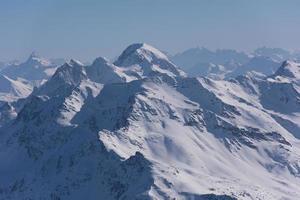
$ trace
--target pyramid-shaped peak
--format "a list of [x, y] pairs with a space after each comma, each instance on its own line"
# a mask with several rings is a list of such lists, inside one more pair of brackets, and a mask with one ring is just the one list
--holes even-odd
[[274, 75], [277, 76], [281, 76], [289, 78], [300, 78], [300, 63], [295, 62], [290, 60], [285, 60], [280, 67], [276, 72]]
[[34, 51], [29, 55], [29, 56], [27, 60], [27, 62], [34, 62], [38, 61], [42, 59], [38, 53]]
[[34, 51], [30, 54], [29, 58], [39, 58], [40, 57], [38, 53], [35, 51]]
[[51, 64], [51, 62], [47, 59], [41, 57], [37, 52], [33, 51], [30, 55], [25, 63], [31, 65], [35, 65], [50, 66]]

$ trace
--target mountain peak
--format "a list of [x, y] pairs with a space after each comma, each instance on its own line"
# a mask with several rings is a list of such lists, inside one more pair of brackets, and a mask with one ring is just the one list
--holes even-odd
[[295, 78], [299, 79], [300, 77], [300, 63], [297, 63], [293, 61], [287, 60], [285, 61], [284, 61], [280, 67], [276, 72], [274, 75], [276, 76], [280, 76], [288, 78]]
[[40, 57], [38, 53], [35, 51], [34, 51], [30, 54], [29, 58], [33, 59], [34, 58], [39, 58]]
[[115, 65], [122, 68], [127, 68], [136, 71], [133, 73], [138, 73], [140, 77], [151, 76], [156, 74], [172, 76], [172, 77], [179, 76], [185, 76], [185, 73], [181, 70], [169, 60], [167, 56], [159, 50], [147, 44], [143, 43], [137, 43], [129, 46], [125, 49], [114, 64]]
[[145, 43], [141, 43], [137, 45], [140, 45], [139, 50], [142, 50], [153, 53], [156, 57], [158, 57], [162, 59], [168, 59], [166, 55], [159, 50], [154, 47], [149, 45]]
[[[124, 52], [132, 52], [142, 50], [150, 52], [158, 56], [159, 57], [167, 59], [166, 55], [156, 48], [146, 43], [135, 43], [133, 44], [132, 44], [127, 47]], [[142, 53], [141, 51], [140, 53]]]
[[157, 49], [145, 43], [136, 43], [127, 47], [122, 53], [118, 59], [115, 63], [115, 65], [122, 66], [128, 66], [145, 61], [151, 62], [152, 60], [159, 59], [168, 60], [167, 56], [163, 53]]
[[106, 58], [104, 57], [99, 57], [94, 60], [92, 65], [101, 65], [106, 64], [110, 61]]
[[30, 55], [25, 63], [31, 65], [38, 66], [36, 65], [47, 66], [51, 66], [51, 62], [48, 60], [39, 56], [39, 54], [34, 51], [30, 54]]

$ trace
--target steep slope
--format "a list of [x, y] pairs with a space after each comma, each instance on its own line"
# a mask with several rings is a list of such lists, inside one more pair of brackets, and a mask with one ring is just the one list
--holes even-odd
[[276, 72], [273, 76], [270, 76], [273, 78], [279, 81], [287, 81], [287, 82], [291, 81], [297, 84], [300, 84], [299, 79], [300, 81], [300, 64], [292, 61], [284, 61], [281, 66]]
[[128, 46], [123, 52], [114, 64], [123, 68], [127, 68], [128, 72], [127, 73], [131, 75], [134, 75], [139, 78], [160, 74], [163, 74], [172, 77], [181, 76], [185, 76], [185, 73], [182, 71], [170, 61], [165, 54], [151, 46], [144, 43], [138, 43]]
[[4, 124], [5, 124], [10, 121], [16, 118], [17, 114], [16, 110], [15, 109], [11, 104], [11, 103], [6, 102], [4, 103], [0, 106], [0, 127]]
[[124, 71], [123, 70], [116, 66], [110, 63], [107, 59], [100, 57], [99, 57], [91, 65], [86, 68], [86, 72], [90, 79], [95, 82], [99, 82], [105, 84], [117, 82], [124, 82], [130, 81], [136, 79], [133, 77], [131, 77], [122, 72]]
[[33, 88], [30, 83], [25, 80], [21, 79], [14, 80], [6, 76], [2, 75], [0, 75], [0, 101], [9, 102], [13, 101], [19, 98], [24, 98], [26, 97], [32, 92]]
[[[267, 197], [271, 199], [276, 198], [272, 194], [272, 189], [267, 187], [279, 187], [276, 182], [272, 183], [268, 180], [271, 175], [268, 170], [284, 167], [291, 168], [291, 173], [287, 170], [282, 177], [290, 173], [289, 177], [293, 179], [292, 173], [299, 174], [298, 163], [299, 155], [292, 153], [298, 156], [296, 160], [287, 160], [289, 154], [290, 144], [286, 138], [292, 138], [271, 116], [246, 104], [238, 107], [232, 106], [237, 104], [238, 100], [227, 99], [228, 103], [212, 92], [201, 82], [206, 80], [188, 79], [179, 84], [177, 91], [164, 83], [145, 82], [140, 86], [132, 86], [135, 92], [126, 92], [113, 102], [103, 100], [120, 89], [108, 88], [109, 94], [103, 92], [97, 101], [102, 103], [91, 108], [94, 117], [88, 118], [88, 122], [93, 121], [101, 139], [108, 148], [126, 158], [136, 151], [141, 152], [154, 163], [155, 179], [156, 186], [160, 189], [162, 194], [167, 194], [171, 198], [179, 198], [181, 193], [202, 194], [209, 193], [212, 184], [216, 194], [220, 193], [229, 188], [233, 188], [229, 191], [242, 200], [242, 194], [246, 192], [242, 187], [248, 187], [247, 192], [253, 198], [260, 198]], [[295, 192], [296, 181], [288, 186], [281, 188], [287, 197], [289, 192]], [[254, 168], [259, 175], [251, 179], [255, 184], [248, 182], [251, 172]], [[103, 119], [113, 119], [113, 125], [107, 126], [109, 122]], [[110, 106], [119, 105], [118, 113]], [[272, 128], [265, 127], [261, 124], [269, 124]], [[269, 156], [263, 155], [264, 151], [269, 152]], [[262, 116], [255, 121], [256, 116]], [[103, 113], [103, 116], [95, 113]], [[251, 161], [254, 157], [257, 161]], [[85, 111], [83, 115], [88, 116]], [[287, 157], [283, 159], [282, 154]]]
[[[143, 198], [144, 194], [149, 188], [152, 180], [149, 162], [144, 159], [143, 155], [137, 153], [125, 161], [115, 154], [107, 151], [94, 132], [82, 128], [70, 123], [73, 117], [81, 110], [81, 106], [100, 91], [103, 83], [115, 81], [124, 81], [121, 77], [116, 79], [107, 79], [107, 77], [119, 77], [113, 65], [105, 62], [98, 62], [104, 59], [97, 59], [92, 66], [84, 66], [80, 63], [73, 60], [59, 68], [50, 80], [30, 96], [14, 121], [3, 127], [1, 134], [3, 141], [9, 141], [9, 145], [1, 142], [1, 157], [10, 154], [10, 158], [5, 165], [1, 165], [1, 173], [8, 174], [15, 173], [4, 177], [0, 184], [1, 190], [1, 199], [36, 198], [49, 198], [79, 199], [86, 198], [93, 199], [99, 197], [106, 199], [118, 199], [122, 197], [126, 199]], [[95, 73], [105, 71], [107, 76]], [[61, 150], [61, 154], [57, 154], [57, 149]], [[56, 166], [56, 162], [61, 163]]]
[[[96, 59], [92, 65], [86, 66], [74, 60], [60, 67], [49, 81], [29, 96], [16, 117], [4, 124], [0, 131], [0, 160], [5, 160], [0, 166], [0, 199], [191, 199], [300, 199], [300, 156], [299, 135], [300, 125], [299, 92], [293, 88], [297, 87], [296, 82], [279, 81], [272, 77], [266, 77], [250, 74], [228, 81], [205, 78], [189, 78], [163, 54], [149, 45], [135, 44], [128, 47], [113, 65], [103, 58]], [[2, 110], [12, 111], [9, 106]]]

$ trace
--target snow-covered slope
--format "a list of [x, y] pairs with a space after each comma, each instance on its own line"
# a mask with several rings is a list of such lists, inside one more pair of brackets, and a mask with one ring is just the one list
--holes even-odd
[[114, 64], [121, 67], [126, 68], [130, 72], [126, 74], [134, 75], [139, 78], [150, 76], [158, 74], [163, 74], [171, 77], [180, 76], [185, 76], [185, 73], [182, 71], [169, 60], [165, 54], [147, 44], [143, 43], [138, 43], [128, 46], [123, 52]]
[[190, 77], [198, 77], [200, 76], [205, 77], [209, 77], [215, 79], [222, 79], [229, 78], [233, 71], [242, 66], [238, 63], [233, 62], [235, 61], [231, 61], [224, 64], [225, 65], [210, 63], [199, 63], [192, 67], [188, 69], [187, 68], [187, 73], [188, 73]]
[[[103, 58], [97, 58], [92, 65], [86, 66], [74, 60], [60, 67], [49, 81], [35, 91], [15, 109], [9, 104], [2, 106], [0, 112], [4, 118], [0, 132], [0, 199], [165, 199], [300, 199], [300, 134], [300, 94], [298, 89], [296, 63], [284, 66], [294, 73], [293, 79], [278, 70], [274, 76], [267, 77], [252, 73], [228, 81], [205, 78], [189, 78], [160, 51], [146, 44], [133, 44], [126, 49], [114, 64]], [[276, 79], [279, 75], [290, 81]]]
[[26, 97], [32, 92], [33, 88], [30, 83], [25, 80], [20, 78], [16, 80], [14, 80], [4, 75], [0, 75], [0, 101], [4, 101], [9, 102], [14, 101], [19, 98], [24, 98]]
[[292, 61], [288, 61], [283, 62], [281, 66], [272, 77], [280, 81], [285, 81], [290, 82], [290, 81], [294, 82], [298, 84], [300, 84], [300, 64]]

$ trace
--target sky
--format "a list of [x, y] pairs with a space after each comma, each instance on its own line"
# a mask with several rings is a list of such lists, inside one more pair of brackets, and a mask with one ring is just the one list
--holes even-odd
[[138, 42], [145, 42], [171, 54], [179, 52], [192, 47], [203, 46], [211, 49], [224, 48], [231, 48], [245, 51], [249, 51], [262, 46], [285, 48], [291, 50], [300, 49], [300, 0], [294, 0], [0, 0], [0, 61], [6, 61], [14, 59], [25, 59], [34, 50], [44, 57], [55, 58], [72, 58], [89, 61], [99, 56], [111, 58], [115, 57], [130, 44]]

